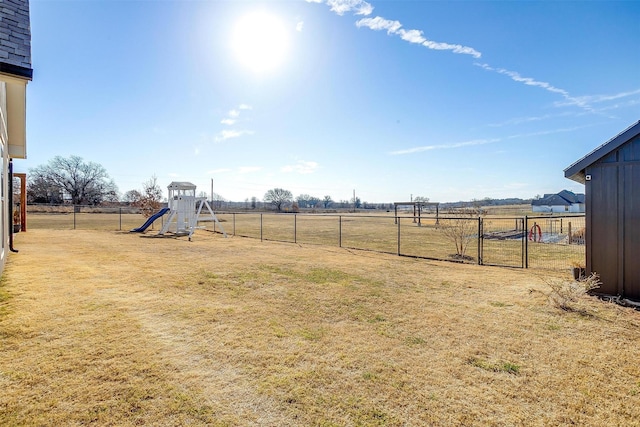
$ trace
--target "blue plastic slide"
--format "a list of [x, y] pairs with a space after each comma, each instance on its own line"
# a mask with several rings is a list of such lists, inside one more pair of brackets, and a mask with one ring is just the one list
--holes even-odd
[[143, 232], [156, 220], [171, 210], [167, 207], [165, 207], [147, 219], [147, 221], [141, 226], [137, 228], [130, 230], [130, 232]]

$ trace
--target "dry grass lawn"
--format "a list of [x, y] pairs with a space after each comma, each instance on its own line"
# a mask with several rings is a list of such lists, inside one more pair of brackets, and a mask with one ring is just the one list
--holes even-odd
[[15, 236], [19, 254], [10, 254], [0, 287], [0, 425], [86, 425], [353, 426], [484, 425], [507, 426], [590, 425], [624, 426], [640, 424], [640, 313], [587, 297], [570, 312], [549, 305], [545, 282], [532, 271], [437, 262], [323, 246], [295, 245], [197, 232], [194, 241], [103, 231], [34, 230]]

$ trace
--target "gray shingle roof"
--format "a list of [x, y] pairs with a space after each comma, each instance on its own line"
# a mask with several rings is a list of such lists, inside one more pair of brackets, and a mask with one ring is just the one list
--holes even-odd
[[586, 168], [615, 150], [636, 136], [640, 135], [640, 121], [632, 125], [582, 158], [575, 162], [564, 170], [565, 177], [583, 184], [585, 183], [585, 170]]

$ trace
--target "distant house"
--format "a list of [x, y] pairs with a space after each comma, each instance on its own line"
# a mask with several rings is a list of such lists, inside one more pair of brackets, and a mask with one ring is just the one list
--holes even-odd
[[596, 272], [603, 283], [597, 291], [603, 294], [620, 296], [640, 301], [640, 264], [639, 260], [640, 248], [640, 120], [564, 170], [565, 177], [585, 185], [586, 199], [586, 272]]
[[11, 208], [10, 204], [12, 192], [12, 159], [26, 159], [26, 85], [32, 79], [31, 58], [31, 42], [29, 8], [29, 0], [0, 0], [0, 167], [0, 273], [4, 267], [11, 244], [11, 230], [13, 222], [10, 214]]
[[567, 190], [563, 190], [556, 194], [545, 194], [543, 198], [533, 200], [531, 204], [533, 212], [562, 213], [585, 213], [585, 194], [576, 194]]

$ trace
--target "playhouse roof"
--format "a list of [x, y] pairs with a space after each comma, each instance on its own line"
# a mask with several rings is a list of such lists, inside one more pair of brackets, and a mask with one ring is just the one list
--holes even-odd
[[194, 190], [196, 189], [196, 185], [192, 183], [188, 182], [178, 182], [174, 181], [169, 184], [168, 189], [171, 190]]
[[638, 122], [632, 125], [582, 158], [571, 165], [564, 170], [565, 177], [583, 184], [585, 183], [585, 169], [612, 152], [616, 150], [629, 141], [640, 134], [640, 120]]

